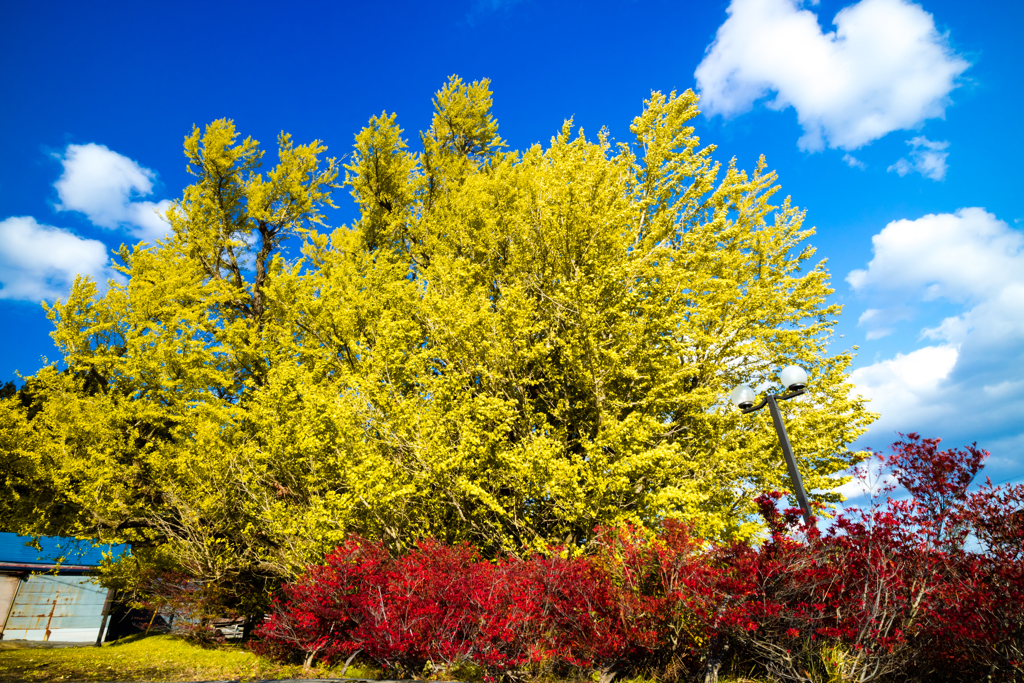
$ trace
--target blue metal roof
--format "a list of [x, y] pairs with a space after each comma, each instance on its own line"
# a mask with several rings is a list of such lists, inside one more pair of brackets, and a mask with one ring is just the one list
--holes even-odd
[[112, 552], [116, 556], [127, 552], [127, 546], [121, 545], [116, 546], [106, 545], [95, 547], [89, 542], [63, 537], [43, 537], [38, 540], [42, 550], [38, 551], [25, 543], [31, 541], [31, 537], [22, 536], [12, 533], [0, 533], [0, 562], [27, 564], [55, 564], [63, 558], [63, 564], [94, 566], [99, 565], [104, 552]]

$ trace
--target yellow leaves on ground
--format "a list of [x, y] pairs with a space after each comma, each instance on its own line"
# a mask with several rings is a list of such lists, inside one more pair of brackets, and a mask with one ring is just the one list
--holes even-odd
[[[88, 647], [40, 648], [5, 642], [0, 646], [0, 683], [46, 682], [67, 680], [80, 681], [142, 680], [148, 681], [253, 680], [280, 678], [334, 677], [337, 673], [326, 667], [308, 671], [297, 665], [281, 665], [259, 657], [239, 646], [223, 646], [217, 650], [191, 645], [173, 636], [158, 635], [144, 638], [131, 637], [115, 643], [107, 643], [101, 648]], [[349, 674], [374, 676], [376, 672], [350, 670]]]

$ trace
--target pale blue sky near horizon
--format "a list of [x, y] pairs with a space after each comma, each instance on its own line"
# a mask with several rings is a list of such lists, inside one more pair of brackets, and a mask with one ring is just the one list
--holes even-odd
[[[591, 136], [605, 125], [616, 140], [629, 140], [628, 125], [652, 90], [697, 90], [705, 113], [694, 122], [702, 142], [718, 144], [715, 158], [751, 170], [761, 153], [817, 233], [810, 241], [831, 270], [835, 300], [845, 305], [835, 349], [858, 346], [852, 379], [883, 416], [857, 444], [882, 449], [901, 431], [940, 437], [953, 447], [976, 441], [994, 454], [986, 471], [996, 481], [1024, 475], [1024, 207], [1022, 196], [1024, 42], [1019, 39], [1024, 3], [881, 0], [799, 2], [792, 0], [541, 2], [534, 0], [467, 0], [447, 3], [104, 3], [23, 3], [6, 5], [0, 25], [0, 119], [6, 131], [0, 149], [0, 318], [3, 322], [0, 382], [37, 371], [42, 357], [57, 358], [39, 300], [60, 296], [78, 271], [102, 277], [109, 272], [109, 250], [163, 230], [154, 212], [189, 183], [180, 144], [192, 127], [225, 116], [270, 149], [279, 131], [288, 131], [298, 143], [320, 138], [337, 157], [350, 152], [353, 136], [373, 114], [395, 111], [411, 142], [429, 125], [431, 96], [451, 74], [491, 80], [500, 132], [514, 149], [547, 142], [569, 116]], [[340, 226], [356, 214], [343, 190], [330, 222]]]

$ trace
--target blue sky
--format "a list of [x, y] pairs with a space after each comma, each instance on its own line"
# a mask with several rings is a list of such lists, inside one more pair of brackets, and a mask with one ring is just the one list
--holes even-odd
[[[843, 312], [836, 349], [859, 345], [853, 379], [882, 417], [859, 444], [883, 448], [898, 431], [916, 431], [958, 445], [975, 441], [993, 453], [987, 472], [996, 482], [1024, 474], [1024, 219], [1021, 113], [1024, 108], [1024, 3], [881, 0], [798, 2], [792, 0], [548, 2], [533, 0], [468, 0], [443, 3], [10, 3], [0, 22], [0, 119], [6, 132], [0, 143], [0, 296], [0, 382], [33, 372], [56, 354], [39, 300], [62, 295], [75, 273], [108, 274], [110, 247], [161, 234], [158, 210], [189, 182], [180, 144], [193, 125], [233, 117], [240, 131], [270, 146], [281, 129], [302, 143], [318, 137], [339, 157], [350, 150], [353, 136], [373, 114], [395, 111], [410, 137], [429, 125], [431, 96], [451, 74], [491, 80], [502, 135], [516, 148], [547, 141], [568, 116], [592, 135], [605, 125], [617, 139], [628, 140], [628, 124], [651, 91], [694, 88], [704, 97], [697, 134], [719, 147], [715, 157], [751, 169], [761, 153], [818, 233], [811, 241], [828, 264]], [[350, 221], [355, 208], [343, 192], [332, 224]]]

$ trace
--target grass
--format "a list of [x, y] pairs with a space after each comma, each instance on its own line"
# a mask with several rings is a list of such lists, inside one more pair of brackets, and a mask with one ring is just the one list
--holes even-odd
[[[35, 683], [69, 683], [75, 681], [169, 681], [250, 680], [292, 678], [337, 678], [341, 668], [315, 668], [306, 672], [300, 665], [282, 665], [256, 655], [238, 645], [225, 645], [212, 650], [192, 645], [174, 636], [155, 635], [143, 638], [133, 636], [101, 647], [41, 648], [20, 646], [11, 642], [3, 642], [0, 651], [0, 683], [28, 682]], [[349, 668], [347, 677], [377, 678], [374, 673]]]
[[[38, 648], [8, 641], [0, 641], [0, 683], [66, 683], [93, 681], [164, 681], [169, 682], [227, 680], [251, 681], [265, 679], [298, 678], [339, 678], [341, 667], [316, 667], [308, 671], [299, 665], [282, 665], [254, 654], [238, 645], [226, 645], [210, 649], [192, 645], [175, 636], [155, 635], [147, 637], [133, 636], [101, 647]], [[346, 677], [376, 679], [380, 677], [380, 671], [359, 669], [353, 664], [346, 673]], [[759, 680], [742, 677], [722, 676], [721, 683], [760, 683]], [[478, 677], [465, 675], [468, 671], [452, 672], [455, 680], [469, 680]], [[622, 683], [657, 683], [640, 678]]]

